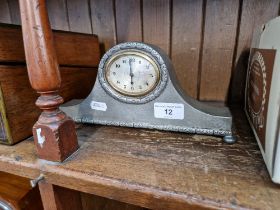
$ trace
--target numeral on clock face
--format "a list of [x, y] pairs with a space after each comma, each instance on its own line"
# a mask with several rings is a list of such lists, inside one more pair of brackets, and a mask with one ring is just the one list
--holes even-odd
[[135, 96], [135, 97], [140, 96], [147, 94], [153, 90], [156, 86], [159, 80], [160, 75], [158, 67], [153, 60], [146, 55], [142, 55], [141, 53], [124, 53], [123, 55], [119, 55], [114, 58], [107, 66], [106, 73], [106, 78], [110, 86], [118, 92], [124, 95]]

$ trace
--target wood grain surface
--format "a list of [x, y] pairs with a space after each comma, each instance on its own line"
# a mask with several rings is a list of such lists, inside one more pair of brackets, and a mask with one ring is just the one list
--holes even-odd
[[[91, 23], [93, 33], [99, 36], [102, 54], [115, 44], [127, 41], [142, 41], [151, 43], [159, 46], [169, 53], [174, 64], [179, 82], [185, 93], [195, 98], [203, 100], [212, 100], [225, 102], [230, 101], [236, 103], [243, 104], [245, 80], [248, 58], [248, 52], [254, 28], [263, 24], [270, 19], [279, 15], [279, 8], [280, 0], [237, 0], [223, 1], [211, 0], [207, 1], [203, 0], [135, 0], [128, 1], [122, 0], [76, 0], [48, 0], [47, 2], [52, 28], [63, 30], [72, 30], [90, 33], [89, 21]], [[17, 11], [17, 0], [0, 0], [0, 22], [18, 24]], [[171, 34], [168, 40], [168, 30]]]
[[141, 1], [139, 0], [128, 1], [126, 0], [116, 0], [115, 2], [116, 18], [117, 40], [119, 43], [127, 41], [142, 41], [143, 39], [142, 17], [141, 12]]
[[81, 198], [82, 202], [83, 210], [148, 210], [145, 208], [129, 204], [114, 200], [86, 193], [81, 193]]
[[39, 192], [38, 187], [32, 189], [30, 185], [30, 180], [26, 178], [17, 176], [12, 174], [5, 173], [0, 171], [0, 201], [4, 201], [13, 207], [13, 210], [42, 210], [43, 208]]
[[63, 112], [59, 111], [59, 107], [63, 102], [63, 98], [58, 94], [61, 84], [61, 77], [58, 64], [53, 36], [48, 17], [46, 2], [45, 0], [32, 0], [28, 1], [20, 0], [20, 11], [22, 23], [22, 30], [28, 75], [29, 80], [32, 88], [40, 95], [36, 101], [36, 106], [40, 108], [42, 112], [32, 129], [35, 143], [37, 150], [38, 157], [45, 160], [62, 162], [64, 160], [78, 149], [78, 144], [74, 121]]
[[164, 50], [166, 54], [170, 55], [170, 30], [171, 24], [170, 9], [170, 0], [144, 0], [143, 3], [143, 41], [147, 43], [153, 44], [159, 47], [163, 50]]
[[100, 51], [98, 38], [94, 35], [80, 34], [58, 32], [54, 34], [54, 43], [58, 59], [59, 65], [71, 66], [96, 67], [99, 65], [100, 57]]
[[279, 0], [260, 1], [248, 0], [244, 0], [242, 7], [243, 7], [240, 19], [240, 24], [239, 31], [237, 39], [236, 52], [232, 76], [232, 88], [230, 97], [231, 103], [236, 103], [243, 104], [244, 99], [245, 81], [246, 77], [249, 54], [253, 33], [256, 27], [259, 27], [271, 19], [279, 15]]
[[92, 32], [91, 19], [89, 11], [90, 11], [89, 7], [88, 0], [79, 0], [81, 1], [73, 0], [67, 0], [67, 4], [69, 23], [70, 31], [78, 32], [83, 33], [91, 34]]
[[8, 1], [6, 0], [0, 0], [0, 22], [9, 23], [11, 23], [11, 18], [9, 8]]
[[202, 64], [199, 100], [206, 100], [215, 101], [213, 100], [225, 101], [228, 93], [231, 73], [234, 49], [235, 41], [238, 19], [239, 1], [235, 0], [229, 1], [225, 0], [221, 1], [211, 0], [207, 1], [206, 8], [205, 23], [204, 36], [202, 58]]
[[[33, 91], [29, 83], [26, 67], [22, 66], [6, 66], [0, 65], [0, 81], [6, 109], [6, 113], [13, 140], [15, 142], [22, 140], [32, 135], [31, 129], [40, 114], [40, 110], [35, 106], [35, 102], [38, 96], [34, 90]], [[67, 101], [77, 98], [84, 98], [88, 96], [94, 84], [96, 76], [97, 70], [89, 68], [80, 68], [62, 67], [60, 71], [61, 72], [62, 84], [60, 91], [61, 96]]]
[[199, 67], [201, 42], [203, 38], [202, 34], [203, 26], [203, 0], [192, 1], [180, 0], [173, 0], [173, 9], [172, 32], [172, 44], [171, 55], [172, 61], [176, 70], [177, 77], [181, 86], [185, 92], [189, 95], [194, 98], [198, 98], [199, 74]]
[[99, 36], [99, 40], [101, 44], [101, 48], [103, 54], [104, 53], [110, 48], [116, 44], [116, 32], [114, 14], [114, 1], [112, 0], [90, 0], [91, 10], [92, 29], [94, 34], [98, 34]]
[[[98, 38], [94, 35], [90, 35], [75, 33], [56, 31], [54, 33], [54, 40], [55, 48], [58, 59], [59, 65], [74, 66], [97, 67], [99, 63], [100, 57], [100, 51], [99, 47]], [[0, 24], [0, 63], [9, 62], [14, 62], [25, 63], [25, 58], [22, 36], [21, 27], [15, 26]]]
[[8, 0], [9, 9], [10, 13], [11, 21], [12, 24], [20, 25], [21, 23], [20, 13], [19, 10], [19, 1], [17, 0]]
[[44, 210], [82, 210], [82, 206], [80, 194], [78, 191], [76, 191], [64, 188], [47, 183], [45, 181], [41, 181], [39, 184], [40, 193], [41, 195], [44, 208]]
[[[6, 171], [31, 178], [36, 177], [40, 172], [44, 173], [48, 182], [54, 184], [140, 206], [153, 209], [185, 209], [192, 208], [203, 209], [207, 208], [219, 209], [223, 208], [232, 209], [278, 209], [280, 189], [279, 185], [273, 184], [270, 179], [257, 144], [253, 136], [242, 111], [233, 111], [238, 141], [232, 145], [224, 144], [221, 138], [151, 130], [102, 126], [79, 126], [78, 134], [80, 149], [63, 164], [54, 164], [36, 159], [34, 152], [34, 147], [32, 139], [20, 143], [12, 147], [0, 145], [0, 168]], [[16, 169], [21, 165], [21, 170]]]
[[62, 30], [65, 31], [69, 31], [70, 27], [70, 22], [69, 24], [67, 10], [66, 0], [47, 0], [46, 2], [48, 11], [49, 19], [51, 26], [52, 29]]

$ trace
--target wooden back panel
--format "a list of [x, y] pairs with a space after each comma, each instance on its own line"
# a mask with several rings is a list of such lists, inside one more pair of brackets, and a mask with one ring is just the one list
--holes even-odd
[[[103, 52], [118, 42], [131, 41], [142, 41], [158, 45], [166, 51], [173, 61], [179, 81], [185, 92], [195, 98], [202, 100], [226, 101], [229, 96], [235, 101], [240, 101], [242, 97], [249, 48], [254, 28], [264, 23], [279, 14], [279, 0], [219, 0], [135, 0], [131, 1], [117, 0], [88, 0], [71, 1], [61, 0], [49, 0], [47, 1], [52, 28], [63, 30], [98, 34], [103, 48]], [[2, 12], [0, 16], [0, 22], [18, 23], [20, 21], [16, 18], [17, 4], [10, 4], [15, 0], [2, 0]], [[231, 82], [233, 84], [232, 93], [228, 91]]]

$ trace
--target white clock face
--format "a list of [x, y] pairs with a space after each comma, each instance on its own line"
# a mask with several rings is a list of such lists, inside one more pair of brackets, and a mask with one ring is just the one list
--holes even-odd
[[134, 97], [141, 96], [145, 95], [153, 91], [158, 83], [160, 76], [159, 69], [154, 60], [147, 55], [139, 51], [131, 51], [127, 51], [121, 52], [114, 56], [107, 62], [106, 69], [106, 79], [110, 86], [118, 92], [122, 94]]

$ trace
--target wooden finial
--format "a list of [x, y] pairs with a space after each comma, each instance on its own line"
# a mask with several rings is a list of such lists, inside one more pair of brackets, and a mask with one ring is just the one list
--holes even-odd
[[40, 95], [35, 104], [43, 111], [34, 126], [33, 129], [34, 140], [37, 147], [37, 151], [39, 158], [52, 161], [62, 161], [78, 149], [78, 145], [74, 122], [64, 113], [57, 108], [63, 103], [63, 98], [57, 94], [60, 87], [61, 81], [57, 59], [54, 47], [52, 32], [49, 23], [45, 0], [20, 0], [20, 5], [25, 52], [29, 78], [32, 88], [36, 90]]

